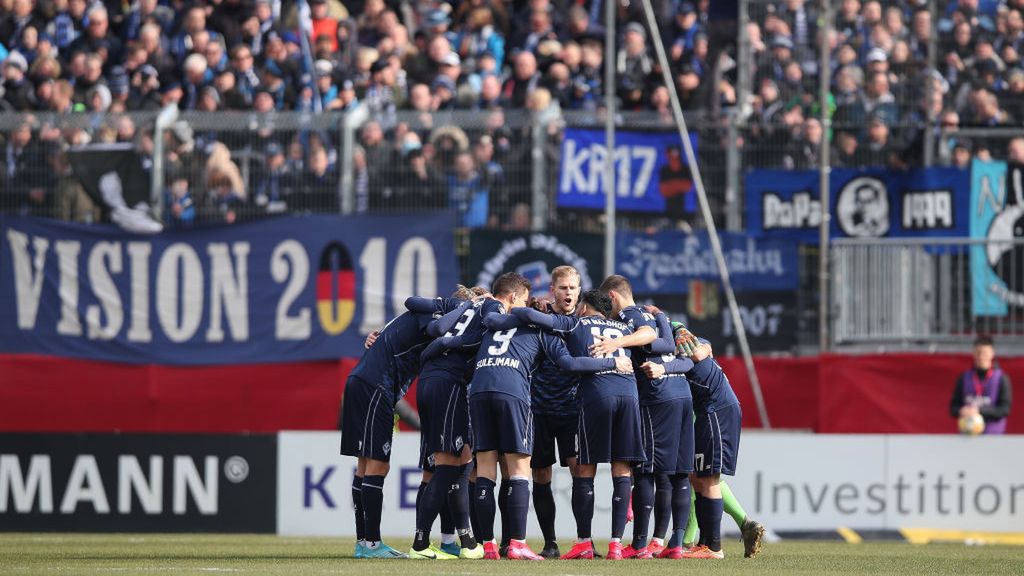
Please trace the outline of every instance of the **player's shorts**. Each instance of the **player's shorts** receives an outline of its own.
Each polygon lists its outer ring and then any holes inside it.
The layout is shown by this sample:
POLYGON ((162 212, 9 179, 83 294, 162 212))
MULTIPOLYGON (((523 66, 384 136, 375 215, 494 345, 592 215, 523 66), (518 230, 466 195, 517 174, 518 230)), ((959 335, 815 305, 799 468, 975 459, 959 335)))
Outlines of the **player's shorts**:
POLYGON ((461 381, 443 377, 428 377, 419 380, 417 387, 417 405, 421 426, 421 450, 420 467, 433 466, 433 454, 440 452, 457 455, 461 453, 465 445, 470 443, 469 430, 469 417, 466 390, 461 381))
POLYGON ((693 472, 694 462, 694 435, 692 399, 688 397, 673 399, 655 404, 640 406, 643 448, 648 459, 636 467, 641 473, 661 473, 672 474, 693 472))
POLYGON ((694 470, 697 476, 709 476, 717 474, 735 475, 740 439, 742 415, 740 405, 736 404, 708 413, 699 413, 694 423, 695 441, 695 457, 694 470))
POLYGON ((562 467, 567 467, 569 458, 577 457, 576 444, 576 437, 579 419, 577 414, 570 415, 534 414, 534 444, 531 465, 532 469, 542 469, 553 465, 558 461, 562 467), (556 459, 556 445, 558 458, 556 459))
POLYGON ((641 462, 646 460, 641 438, 641 427, 638 399, 630 396, 611 396, 592 400, 580 407, 578 431, 578 464, 593 464, 617 461, 626 461, 641 462))
POLYGON ((469 396, 470 420, 472 424, 473 441, 472 445, 475 452, 497 451, 503 453, 532 454, 534 438, 533 433, 533 415, 528 402, 507 394, 496 392, 480 392, 469 396))
POLYGON ((394 402, 390 388, 384 389, 356 377, 349 376, 345 387, 341 420, 341 454, 378 460, 387 462, 390 458, 394 426, 394 402))

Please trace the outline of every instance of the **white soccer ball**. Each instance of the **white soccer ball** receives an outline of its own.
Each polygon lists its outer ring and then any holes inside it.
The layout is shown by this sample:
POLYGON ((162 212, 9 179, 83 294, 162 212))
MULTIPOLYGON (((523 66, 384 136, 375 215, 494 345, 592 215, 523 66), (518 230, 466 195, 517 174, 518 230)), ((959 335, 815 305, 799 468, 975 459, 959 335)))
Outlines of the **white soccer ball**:
POLYGON ((965 435, 974 436, 981 434, 984 430, 985 426, 984 418, 979 414, 972 414, 974 415, 960 417, 958 421, 958 426, 960 433, 965 435))

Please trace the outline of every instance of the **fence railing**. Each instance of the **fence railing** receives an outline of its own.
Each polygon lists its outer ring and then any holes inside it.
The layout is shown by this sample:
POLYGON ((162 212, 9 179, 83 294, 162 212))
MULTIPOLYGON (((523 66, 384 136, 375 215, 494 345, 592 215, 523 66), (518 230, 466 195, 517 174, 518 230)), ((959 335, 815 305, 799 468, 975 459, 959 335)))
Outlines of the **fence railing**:
POLYGON ((876 343, 917 348, 964 343, 979 334, 995 335, 1002 342, 1024 343, 1024 238, 1003 240, 954 238, 903 239, 838 239, 832 243, 832 300, 833 340, 836 345, 876 343))

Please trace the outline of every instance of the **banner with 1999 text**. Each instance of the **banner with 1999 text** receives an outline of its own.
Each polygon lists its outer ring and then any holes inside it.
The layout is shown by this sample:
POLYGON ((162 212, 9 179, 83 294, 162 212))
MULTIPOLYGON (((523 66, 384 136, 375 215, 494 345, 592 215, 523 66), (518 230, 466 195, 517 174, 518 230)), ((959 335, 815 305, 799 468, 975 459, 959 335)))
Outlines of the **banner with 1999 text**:
POLYGON ((336 216, 292 216, 230 226, 167 232, 153 236, 134 235, 111 226, 87 226, 41 219, 0 216, 0 352, 41 354, 123 362, 191 365, 302 361, 359 356, 365 335, 404 311, 404 299, 410 295, 432 296, 451 291, 457 279, 452 234, 455 219, 447 213, 416 216, 382 216, 351 218, 336 216))

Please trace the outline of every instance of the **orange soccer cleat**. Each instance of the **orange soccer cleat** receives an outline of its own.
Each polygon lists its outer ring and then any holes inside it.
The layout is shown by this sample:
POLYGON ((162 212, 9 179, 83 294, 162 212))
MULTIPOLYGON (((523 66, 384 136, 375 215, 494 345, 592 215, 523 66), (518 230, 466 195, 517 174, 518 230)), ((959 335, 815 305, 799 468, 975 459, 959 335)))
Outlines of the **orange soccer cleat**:
POLYGON ((682 558, 687 559, 724 559, 724 550, 712 551, 708 546, 700 546, 682 554, 682 558))

